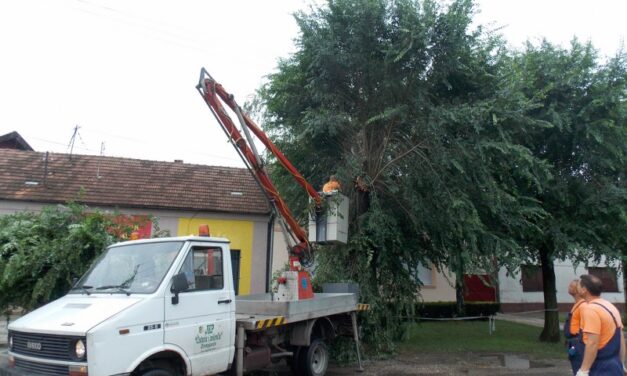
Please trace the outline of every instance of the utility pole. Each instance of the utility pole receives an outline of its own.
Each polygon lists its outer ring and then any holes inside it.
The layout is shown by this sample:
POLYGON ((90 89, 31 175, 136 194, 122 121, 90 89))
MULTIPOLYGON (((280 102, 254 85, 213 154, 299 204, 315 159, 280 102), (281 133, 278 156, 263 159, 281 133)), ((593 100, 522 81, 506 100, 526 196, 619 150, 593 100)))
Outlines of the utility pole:
POLYGON ((68 146, 69 152, 69 159, 72 160, 72 157, 75 140, 78 133, 79 126, 77 124, 74 129, 74 131, 68 146))

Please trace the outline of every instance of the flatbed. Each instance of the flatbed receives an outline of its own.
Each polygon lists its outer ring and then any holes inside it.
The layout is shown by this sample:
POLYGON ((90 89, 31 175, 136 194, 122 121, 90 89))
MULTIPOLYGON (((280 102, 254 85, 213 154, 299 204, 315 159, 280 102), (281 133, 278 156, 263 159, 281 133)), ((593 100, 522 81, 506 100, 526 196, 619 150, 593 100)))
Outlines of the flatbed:
POLYGON ((342 313, 349 313, 358 309, 356 294, 344 293, 317 293, 312 299, 296 301, 272 301, 272 294, 259 294, 244 296, 236 298, 236 316, 237 324, 242 326, 247 330, 262 330, 272 326, 282 325, 329 316, 342 313))

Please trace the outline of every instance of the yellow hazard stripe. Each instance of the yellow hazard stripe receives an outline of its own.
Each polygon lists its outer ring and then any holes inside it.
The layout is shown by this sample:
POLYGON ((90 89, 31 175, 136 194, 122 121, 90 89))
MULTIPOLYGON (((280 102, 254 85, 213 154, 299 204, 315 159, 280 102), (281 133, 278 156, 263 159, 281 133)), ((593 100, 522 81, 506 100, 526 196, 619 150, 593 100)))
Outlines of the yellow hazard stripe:
POLYGON ((256 322, 256 328, 259 329, 266 329, 271 327, 278 326, 285 324, 285 318, 281 316, 280 316, 268 319, 260 320, 256 322))
POLYGON ((370 305, 368 304, 364 304, 360 303, 358 304, 357 305, 357 310, 360 311, 368 311, 370 309, 370 305))

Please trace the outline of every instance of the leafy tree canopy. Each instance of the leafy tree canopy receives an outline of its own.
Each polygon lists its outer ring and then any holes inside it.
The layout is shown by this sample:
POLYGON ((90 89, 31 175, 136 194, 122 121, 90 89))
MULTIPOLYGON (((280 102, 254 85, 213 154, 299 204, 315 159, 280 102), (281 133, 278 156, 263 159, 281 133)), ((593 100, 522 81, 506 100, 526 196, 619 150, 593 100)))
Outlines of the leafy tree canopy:
MULTIPOLYGON (((351 280, 360 282, 363 297, 376 308, 367 318, 374 323, 369 334, 384 346, 389 344, 400 319, 416 303, 419 282, 415 272, 419 265, 448 266, 462 275, 465 270, 493 268, 500 255, 518 255, 522 245, 517 241, 547 214, 531 192, 539 192, 550 175, 547 165, 526 146, 514 141, 547 124, 524 114, 537 104, 517 90, 519 83, 502 73, 510 62, 499 36, 471 26, 474 6, 471 0, 457 0, 445 8, 432 1, 329 1, 326 7, 296 16, 301 32, 296 53, 282 62, 260 94, 266 108, 264 124, 274 141, 311 181, 322 183, 330 173, 338 173, 352 202, 349 247, 319 251, 317 277, 322 280, 351 280)), ((273 174, 284 195, 303 213, 307 198, 298 194, 289 177, 277 169, 273 174)))
POLYGON ((553 261, 557 259, 568 259, 586 264, 590 261, 610 261, 620 259, 625 251, 627 200, 627 187, 625 180, 627 149, 627 132, 625 96, 627 92, 627 69, 624 52, 620 52, 606 63, 601 63, 592 45, 579 43, 575 38, 568 49, 559 48, 545 41, 538 46, 528 44, 524 51, 515 53, 507 71, 515 79, 518 89, 523 96, 536 104, 535 108, 526 109, 523 114, 547 125, 520 134, 515 142, 531 150, 535 158, 541 159, 549 168, 550 178, 543 183, 541 190, 527 190, 549 215, 534 220, 535 231, 527 232, 521 240, 526 245, 519 257, 541 264, 543 269, 545 306, 547 310, 542 340, 558 341, 560 337, 553 261))

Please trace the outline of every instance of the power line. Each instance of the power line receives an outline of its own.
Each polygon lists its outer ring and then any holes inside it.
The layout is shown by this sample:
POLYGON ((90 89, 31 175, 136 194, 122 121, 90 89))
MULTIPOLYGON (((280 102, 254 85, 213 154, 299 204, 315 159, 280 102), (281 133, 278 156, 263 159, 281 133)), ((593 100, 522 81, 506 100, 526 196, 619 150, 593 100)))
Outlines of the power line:
MULTIPOLYGON (((68 144, 57 141, 54 141, 37 137, 28 137, 28 139, 38 140, 39 141, 47 143, 61 146, 65 146, 67 149, 67 145, 68 144)), ((94 152, 92 149, 84 148, 79 146, 75 146, 76 149, 80 149, 89 151, 94 152)))
MULTIPOLYGON (((172 153, 185 153, 194 155, 204 157, 229 161, 234 161, 239 162, 241 158, 233 157, 228 157, 221 155, 206 153, 198 150, 180 149, 177 151, 172 149, 172 153)), ((110 136, 114 138, 120 138, 134 143, 161 149, 160 145, 156 143, 150 143, 120 136, 110 136)), ((66 148, 66 154, 69 148, 68 144, 38 137, 29 137, 27 138, 54 145, 65 146, 66 148)), ((74 149, 84 150, 95 155, 99 152, 87 147, 82 147, 74 144, 74 149)), ((104 156, 104 142, 101 143, 100 155, 104 156)), ((151 160, 151 158, 144 157, 140 159, 144 159, 151 160)), ((120 157, 124 157, 124 155, 119 155, 120 157)), ((80 128, 84 130, 87 128, 80 128)), ((171 148, 171 145, 167 146, 171 148)))
MULTIPOLYGON (((81 8, 73 8, 86 13, 103 17, 109 17, 117 21, 136 28, 143 34, 151 38, 159 41, 176 45, 180 47, 206 53, 210 53, 210 51, 201 47, 197 47, 197 44, 204 44, 204 41, 191 37, 186 34, 174 32, 155 26, 155 22, 159 22, 158 20, 142 17, 132 13, 86 0, 74 0, 78 3, 92 8, 92 11, 81 8), (161 38, 155 35, 154 31, 161 34, 167 38, 161 38), (102 12, 98 12, 98 10, 103 10, 107 13, 102 12)), ((166 24, 166 27, 172 28, 176 26, 166 24)), ((199 34, 201 32, 196 32, 192 32, 199 34)))

